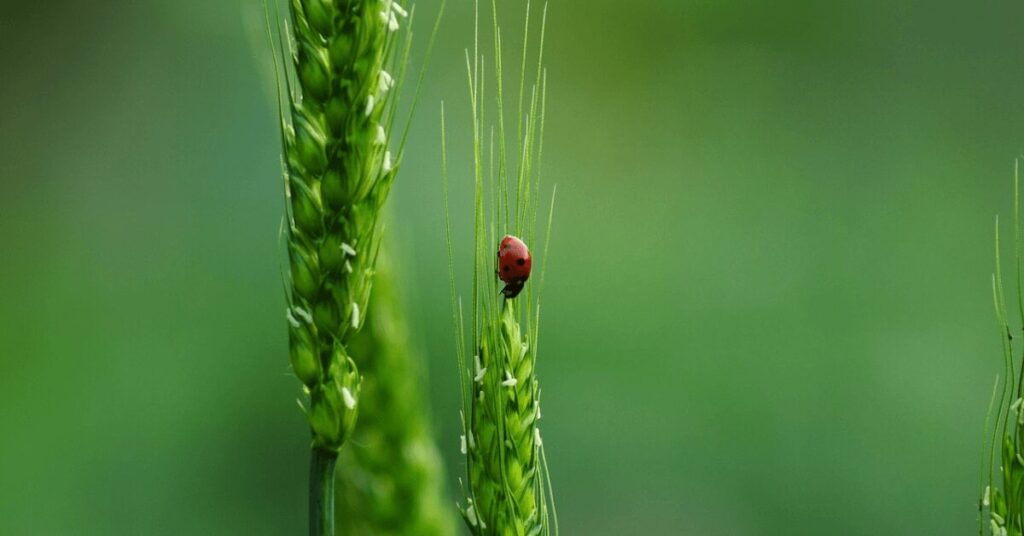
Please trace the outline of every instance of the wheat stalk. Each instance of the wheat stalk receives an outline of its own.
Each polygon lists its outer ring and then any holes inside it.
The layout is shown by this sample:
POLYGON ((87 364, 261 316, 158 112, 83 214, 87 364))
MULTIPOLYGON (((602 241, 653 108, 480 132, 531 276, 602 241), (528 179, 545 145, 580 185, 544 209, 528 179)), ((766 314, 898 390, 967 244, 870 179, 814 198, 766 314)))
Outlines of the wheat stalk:
MULTIPOLYGON (((479 51, 479 41, 474 42, 472 59, 467 51, 466 59, 473 124, 474 216, 475 224, 471 334, 467 337, 462 318, 461 303, 456 297, 454 269, 450 266, 451 288, 463 400, 461 445, 467 462, 466 502, 459 507, 470 531, 477 536, 504 535, 520 536, 558 533, 540 430, 540 389, 536 371, 540 303, 538 283, 530 283, 519 298, 504 298, 500 292, 501 284, 494 276, 498 236, 515 233, 533 244, 537 205, 532 194, 538 190, 546 98, 546 78, 542 67, 545 14, 542 19, 536 73, 524 106, 530 13, 528 2, 517 112, 516 143, 511 160, 507 149, 502 68, 501 31, 497 21, 497 2, 492 0, 496 124, 497 136, 485 120, 486 105, 484 56, 479 51)), ((447 152, 444 116, 442 107, 442 145, 447 219, 447 152)), ((454 265, 450 222, 447 234, 450 265, 454 265)), ((473 35, 480 35, 478 22, 473 35)))
POLYGON ((307 398, 301 405, 308 418, 313 435, 310 471, 310 534, 334 535, 334 469, 339 450, 353 430, 360 404, 361 377, 349 348, 352 336, 363 326, 380 244, 379 218, 399 166, 388 147, 397 99, 392 97, 401 81, 408 52, 408 32, 402 48, 397 37, 407 10, 393 0, 290 0, 289 23, 283 29, 282 53, 287 53, 279 70, 279 88, 286 102, 281 109, 281 133, 283 141, 286 212, 284 231, 290 265, 286 281, 291 364, 307 398))
MULTIPOLYGON (((979 504, 979 535, 988 532, 994 536, 1022 536, 1024 532, 1024 397, 1024 355, 1018 365, 1014 357, 1014 347, 1004 289, 1000 253, 999 219, 995 220, 995 272, 992 277, 992 291, 1003 355, 1002 383, 998 379, 993 391, 993 403, 997 390, 1000 394, 994 427, 986 420, 986 432, 991 427, 991 439, 988 446, 988 475, 979 504), (998 470, 1001 482, 995 477, 997 449, 999 453, 998 470)), ((1018 318, 1024 323, 1024 286, 1022 282, 1022 253, 1024 246, 1021 239, 1019 157, 1015 163, 1014 186, 1014 263, 1016 275, 1018 318)), ((1017 333, 1024 334, 1024 324, 1017 333)))

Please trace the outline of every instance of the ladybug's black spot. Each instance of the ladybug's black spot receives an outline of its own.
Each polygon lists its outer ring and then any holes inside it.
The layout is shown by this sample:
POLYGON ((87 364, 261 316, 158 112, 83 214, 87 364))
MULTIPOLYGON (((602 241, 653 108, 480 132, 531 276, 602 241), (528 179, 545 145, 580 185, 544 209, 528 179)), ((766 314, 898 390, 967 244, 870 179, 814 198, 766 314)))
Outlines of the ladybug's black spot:
POLYGON ((505 272, 509 272, 511 268, 509 265, 504 265, 502 269, 505 272))
POLYGON ((526 262, 524 258, 519 258, 515 261, 518 266, 522 266, 525 265, 525 261, 526 262))

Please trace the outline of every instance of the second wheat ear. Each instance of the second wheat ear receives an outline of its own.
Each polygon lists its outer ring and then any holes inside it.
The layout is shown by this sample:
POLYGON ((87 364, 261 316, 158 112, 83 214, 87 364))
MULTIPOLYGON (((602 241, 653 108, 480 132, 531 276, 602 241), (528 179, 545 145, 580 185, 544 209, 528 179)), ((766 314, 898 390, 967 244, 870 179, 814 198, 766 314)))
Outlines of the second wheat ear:
POLYGON ((493 74, 495 110, 490 109, 485 80, 489 78, 478 42, 474 42, 473 55, 466 58, 472 120, 474 204, 473 276, 470 318, 467 324, 456 288, 454 252, 447 192, 449 175, 445 118, 442 108, 442 153, 452 306, 463 406, 460 416, 463 430, 459 443, 467 465, 466 480, 462 482, 466 498, 459 506, 469 531, 476 536, 526 536, 558 534, 558 529, 541 431, 540 385, 537 373, 541 291, 550 235, 551 210, 537 274, 533 275, 534 260, 527 245, 542 242, 535 234, 546 101, 546 78, 542 66, 546 8, 541 19, 536 69, 526 69, 530 31, 530 11, 528 3, 519 92, 514 134, 505 122, 501 43, 496 1, 492 1, 494 49, 493 74), (494 125, 485 123, 484 116, 494 112, 494 125), (508 138, 516 140, 506 149, 508 138))

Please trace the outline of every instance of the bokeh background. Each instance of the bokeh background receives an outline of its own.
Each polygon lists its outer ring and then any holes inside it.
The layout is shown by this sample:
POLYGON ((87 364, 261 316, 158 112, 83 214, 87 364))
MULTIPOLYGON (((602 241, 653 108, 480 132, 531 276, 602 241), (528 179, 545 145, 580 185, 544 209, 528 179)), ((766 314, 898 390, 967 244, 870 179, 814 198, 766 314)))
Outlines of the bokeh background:
MULTIPOLYGON (((1011 214, 1013 158, 1024 149, 1024 3, 915 1, 551 0, 547 56, 551 88, 544 175, 560 189, 545 297, 543 379, 546 441, 564 534, 807 535, 959 535, 975 529, 983 416, 1000 358, 989 289, 993 216, 1011 214)), ((180 0, 7 2, 0 7, 0 534, 298 534, 305 529, 306 427, 294 404, 298 383, 288 375, 277 235, 282 205, 271 65, 259 0, 180 0)), ((452 488, 462 468, 458 458, 457 383, 446 284, 438 141, 439 101, 446 99, 454 141, 456 234, 469 236, 464 51, 472 39, 470 2, 451 0, 414 126, 404 169, 394 192, 390 240, 402 264, 401 282, 417 341, 429 362, 427 389, 452 488)), ((522 2, 500 2, 509 34, 521 23, 522 2)), ((425 36, 437 2, 421 0, 420 38, 425 36)))

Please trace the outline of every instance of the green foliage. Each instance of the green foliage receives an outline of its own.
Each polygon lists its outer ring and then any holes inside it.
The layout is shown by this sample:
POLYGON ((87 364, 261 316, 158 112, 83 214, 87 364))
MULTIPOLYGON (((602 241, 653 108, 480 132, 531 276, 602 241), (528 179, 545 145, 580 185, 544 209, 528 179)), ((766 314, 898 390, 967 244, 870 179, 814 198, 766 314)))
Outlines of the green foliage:
MULTIPOLYGON (((550 495, 550 487, 538 421, 541 417, 539 383, 536 374, 541 285, 546 252, 541 255, 541 269, 519 297, 507 300, 499 292, 502 286, 495 276, 495 252, 501 236, 514 233, 535 246, 536 194, 539 188, 545 104, 545 78, 542 68, 544 24, 542 20, 536 73, 524 106, 529 35, 529 3, 523 41, 523 62, 521 67, 514 152, 507 152, 500 26, 497 22, 497 3, 492 1, 496 130, 484 119, 489 108, 485 88, 484 56, 478 52, 479 43, 474 43, 473 56, 467 60, 473 123, 474 217, 475 222, 471 333, 467 336, 455 287, 453 248, 449 221, 448 236, 454 326, 456 330, 463 402, 462 421, 464 433, 461 442, 467 464, 466 501, 460 509, 472 534, 519 536, 558 533, 550 495), (483 146, 489 145, 486 161, 483 146)), ((443 146, 446 208, 447 217, 447 148, 443 146)), ((442 145, 447 144, 442 113, 442 145)))
MULTIPOLYGON (((997 217, 995 228, 995 273, 992 278, 993 299, 997 315, 997 327, 1002 344, 1004 367, 1001 384, 997 382, 997 388, 1000 392, 995 424, 992 428, 989 449, 987 486, 983 490, 979 508, 982 515, 979 521, 979 534, 985 534, 987 529, 993 536, 1021 536, 1024 532, 1024 397, 1024 353, 1019 362, 1014 357, 1014 346, 1004 289, 1000 256, 999 222, 997 217), (997 450, 1000 482, 995 479, 997 450), (983 522, 986 510, 988 514, 988 526, 983 522)), ((1016 272, 1018 319, 1022 324, 1015 332, 1024 335, 1024 286, 1022 282, 1022 252, 1020 210, 1019 158, 1015 167, 1014 190, 1014 264, 1016 272)), ((1024 352, 1024 348, 1017 351, 1024 352)))

